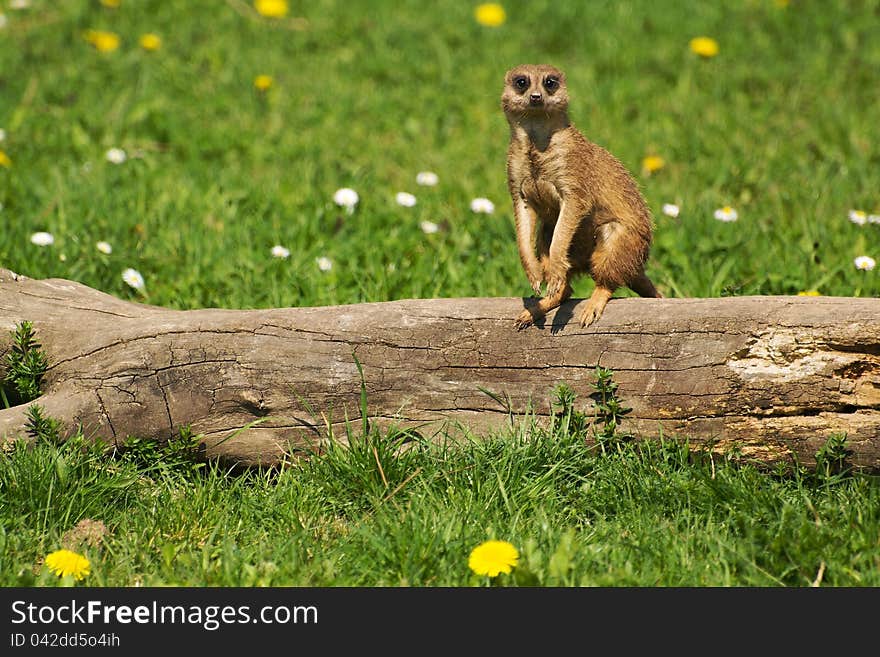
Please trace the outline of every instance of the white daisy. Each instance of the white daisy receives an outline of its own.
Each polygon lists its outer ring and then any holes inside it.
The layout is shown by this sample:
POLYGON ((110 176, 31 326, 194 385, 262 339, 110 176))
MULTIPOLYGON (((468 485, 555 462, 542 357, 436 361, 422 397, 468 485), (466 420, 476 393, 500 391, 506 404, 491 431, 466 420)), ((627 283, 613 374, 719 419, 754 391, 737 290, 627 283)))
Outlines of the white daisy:
POLYGON ((422 231, 427 234, 437 233, 439 230, 439 225, 433 222, 427 221, 421 221, 420 226, 422 231))
POLYGON ((480 197, 472 200, 470 206, 472 211, 476 213, 483 213, 490 214, 494 212, 495 206, 489 199, 480 197))
POLYGON ((714 214, 714 218, 720 221, 727 222, 735 222, 738 218, 738 214, 736 210, 729 206, 725 206, 715 210, 714 214))
POLYGON ((145 286, 144 278, 138 271, 132 268, 126 268, 122 274, 123 281, 131 287, 137 290, 143 290, 145 286))
POLYGON ((97 241, 96 246, 97 250, 100 252, 108 255, 112 253, 112 246, 108 242, 104 241, 97 241))
MULTIPOLYGON (((4 129, 0 128, 0 142, 3 142, 6 138, 6 132, 4 129)), ((0 14, 0 27, 2 27, 2 23, 3 17, 2 19, 2 14, 0 14)))
POLYGON ((127 158, 127 154, 123 149, 119 148, 112 148, 107 150, 105 156, 108 161, 112 163, 117 165, 121 164, 125 162, 127 158))
POLYGON ((667 203, 662 205, 662 210, 663 214, 673 218, 677 218, 679 216, 680 210, 679 206, 675 204, 667 203))
POLYGON ((9 6, 11 9, 20 10, 26 9, 30 7, 30 0, 10 0, 9 6))
POLYGON ((867 216, 865 212, 861 210, 849 210, 848 217, 850 221, 858 225, 864 225, 867 220, 867 216))
POLYGON ((280 258, 282 259, 290 257, 290 250, 281 245, 274 245, 271 250, 271 255, 276 258, 280 258))
POLYGON ((342 207, 345 207, 349 214, 353 212, 355 207, 359 201, 359 196, 355 190, 348 188, 339 188, 334 194, 333 199, 336 204, 342 207))
POLYGON ((333 264, 329 258, 323 256, 316 259, 316 262, 320 271, 331 271, 333 264))
POLYGON ((48 246, 54 244, 54 236, 50 233, 41 231, 33 234, 30 239, 31 243, 32 243, 38 246, 48 246))
POLYGON ((867 219, 868 223, 879 224, 880 224, 880 215, 874 214, 870 214, 872 215, 868 215, 867 219))
POLYGON ((411 207, 415 206, 417 201, 415 195, 405 192, 398 192, 395 197, 397 204, 406 207, 411 207))
POLYGON ((416 179, 416 184, 423 186, 433 186, 438 185, 439 179, 436 173, 429 171, 422 171, 417 174, 416 179))
POLYGON ((860 270, 869 271, 873 270, 876 265, 876 261, 872 258, 868 256, 859 256, 854 259, 854 264, 856 268, 860 270))

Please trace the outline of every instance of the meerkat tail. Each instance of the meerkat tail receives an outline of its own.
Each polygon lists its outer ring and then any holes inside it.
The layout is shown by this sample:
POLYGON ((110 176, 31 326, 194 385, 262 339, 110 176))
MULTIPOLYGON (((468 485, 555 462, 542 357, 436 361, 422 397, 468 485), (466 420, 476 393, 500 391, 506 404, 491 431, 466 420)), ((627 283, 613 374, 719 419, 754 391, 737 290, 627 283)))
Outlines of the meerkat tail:
POLYGON ((656 288, 649 278, 643 273, 627 286, 642 297, 655 298, 663 298, 663 296, 656 288))

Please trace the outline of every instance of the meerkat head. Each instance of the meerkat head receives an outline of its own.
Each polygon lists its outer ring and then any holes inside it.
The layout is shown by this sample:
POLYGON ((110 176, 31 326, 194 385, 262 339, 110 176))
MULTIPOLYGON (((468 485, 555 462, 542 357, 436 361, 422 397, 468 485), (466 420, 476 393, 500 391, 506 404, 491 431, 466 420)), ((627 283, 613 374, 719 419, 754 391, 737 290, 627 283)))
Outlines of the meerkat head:
POLYGON ((556 113, 566 113, 568 105, 568 95, 564 73, 555 67, 547 65, 520 65, 506 72, 504 89, 501 101, 502 108, 507 116, 550 115, 556 113))

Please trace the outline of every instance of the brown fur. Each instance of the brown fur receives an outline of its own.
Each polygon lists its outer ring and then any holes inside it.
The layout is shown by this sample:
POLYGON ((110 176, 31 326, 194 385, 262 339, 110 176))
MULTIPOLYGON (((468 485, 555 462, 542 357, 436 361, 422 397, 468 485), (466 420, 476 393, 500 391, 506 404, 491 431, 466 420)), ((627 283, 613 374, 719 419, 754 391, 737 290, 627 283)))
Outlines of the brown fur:
POLYGON ((606 150, 585 138, 570 122, 567 115, 568 96, 564 73, 553 67, 545 65, 520 65, 507 72, 501 104, 510 126, 510 141, 507 164, 508 184, 513 203, 519 252, 522 264, 532 288, 540 296, 542 283, 547 283, 547 295, 517 317, 516 327, 525 328, 570 297, 572 277, 577 274, 589 273, 595 282, 595 289, 579 319, 584 327, 598 319, 617 287, 628 286, 643 297, 661 297, 644 272, 652 238, 652 217, 635 181, 622 164, 606 150))

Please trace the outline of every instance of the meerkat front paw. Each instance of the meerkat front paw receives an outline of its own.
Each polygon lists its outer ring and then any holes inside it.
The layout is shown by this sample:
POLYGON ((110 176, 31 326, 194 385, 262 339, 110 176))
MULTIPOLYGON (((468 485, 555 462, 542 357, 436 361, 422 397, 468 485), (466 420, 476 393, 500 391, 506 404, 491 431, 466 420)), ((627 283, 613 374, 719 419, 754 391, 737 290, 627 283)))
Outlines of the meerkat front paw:
POLYGON ((543 268, 537 262, 534 266, 529 268, 526 272, 527 277, 531 287, 537 296, 541 296, 541 289, 544 278, 543 268))
POLYGON ((547 284, 547 297, 556 297, 562 295, 568 283, 569 264, 566 262, 559 263, 551 259, 543 266, 544 274, 544 278, 547 284))
POLYGON ((554 275, 548 277, 547 284, 547 297, 556 297, 562 295, 564 289, 566 288, 567 280, 565 276, 558 276, 554 275))

